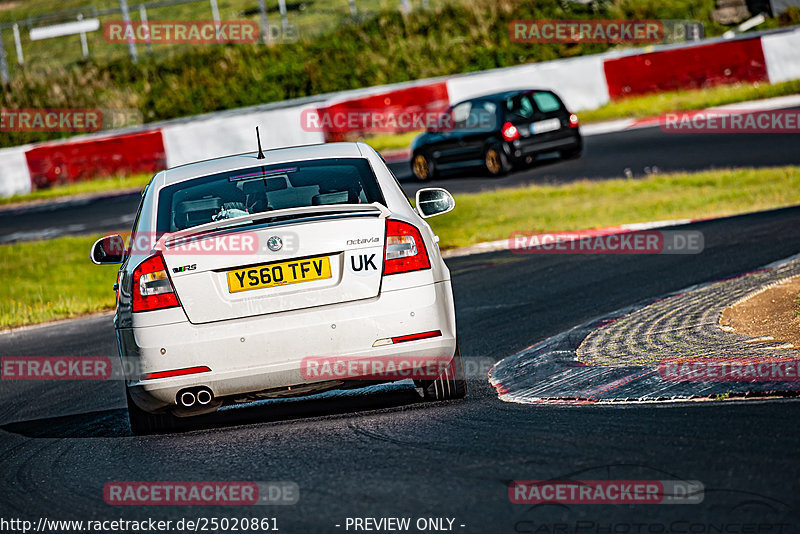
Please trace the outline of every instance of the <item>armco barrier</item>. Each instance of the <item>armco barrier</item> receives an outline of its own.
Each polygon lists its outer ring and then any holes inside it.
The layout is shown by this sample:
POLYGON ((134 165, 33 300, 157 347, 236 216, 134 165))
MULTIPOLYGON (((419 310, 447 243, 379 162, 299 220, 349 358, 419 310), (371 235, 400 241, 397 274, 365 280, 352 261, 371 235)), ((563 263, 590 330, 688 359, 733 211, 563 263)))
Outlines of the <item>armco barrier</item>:
MULTIPOLYGON (((377 110, 386 115, 396 116, 402 113, 414 114, 443 112, 449 105, 448 88, 446 82, 436 82, 407 87, 391 91, 333 102, 317 108, 317 113, 323 126, 325 141, 341 141, 347 139, 347 133, 361 130, 356 128, 349 128, 346 124, 341 127, 331 127, 331 121, 338 117, 354 117, 360 114, 374 114, 377 110)), ((400 124, 393 132, 411 131, 418 128, 403 128, 400 124)))
POLYGON ((754 82, 769 81, 760 38, 717 42, 705 45, 665 49, 650 53, 643 53, 605 60, 604 65, 609 94, 612 99, 626 96, 646 94, 661 91, 684 89, 694 89, 738 82, 754 82))
POLYGON ((800 30, 778 33, 762 36, 761 41, 769 79, 772 84, 790 80, 800 79, 800 30))
POLYGON ((358 110, 389 107, 394 111, 411 111, 421 104, 427 110, 482 94, 519 88, 544 88, 556 91, 571 110, 593 109, 622 96, 672 89, 700 87, 724 83, 768 81, 773 83, 800 78, 800 29, 761 32, 727 41, 715 39, 699 44, 666 45, 647 49, 627 50, 440 78, 343 92, 147 125, 140 132, 83 136, 75 140, 0 149, 0 195, 7 196, 29 192, 32 185, 72 180, 91 175, 106 175, 118 172, 150 172, 162 167, 255 150, 254 126, 261 125, 262 145, 267 148, 324 142, 325 133, 302 128, 301 113, 310 109, 358 110))
POLYGON ((600 107, 610 101, 603 68, 603 55, 593 55, 584 57, 529 64, 477 73, 454 76, 446 82, 451 104, 473 97, 503 90, 525 89, 532 88, 553 90, 563 99, 568 109, 575 111, 600 107))
POLYGON ((73 182, 89 177, 101 177, 124 173, 154 172, 166 167, 166 158, 160 130, 154 130, 73 142, 58 142, 39 145, 25 152, 32 184, 36 187, 46 187, 53 184, 73 182))
POLYGON ((305 106, 292 107, 241 114, 207 115, 196 120, 163 125, 162 129, 167 158, 166 163, 171 167, 205 159, 253 151, 257 148, 255 126, 259 126, 261 140, 263 149, 325 142, 321 132, 307 132, 300 128, 300 116, 305 106))
POLYGON ((25 155, 25 152, 30 149, 32 145, 24 145, 20 146, 0 149, 0 196, 5 197, 28 193, 31 189, 31 184, 30 173, 25 155))

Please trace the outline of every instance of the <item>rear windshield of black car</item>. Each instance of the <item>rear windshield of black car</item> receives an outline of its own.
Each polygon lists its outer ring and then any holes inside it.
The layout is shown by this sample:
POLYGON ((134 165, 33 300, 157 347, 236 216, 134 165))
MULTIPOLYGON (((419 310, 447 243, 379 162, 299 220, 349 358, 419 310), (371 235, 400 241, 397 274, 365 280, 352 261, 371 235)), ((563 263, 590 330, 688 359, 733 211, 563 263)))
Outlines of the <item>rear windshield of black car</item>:
POLYGON ((562 104, 553 93, 545 91, 530 93, 523 93, 510 98, 505 101, 506 116, 511 119, 523 120, 533 118, 536 112, 544 113, 548 113, 562 109, 562 104))
POLYGON ((385 203, 374 174, 367 160, 362 158, 337 158, 319 160, 303 161, 272 165, 261 165, 184 181, 162 188, 158 200, 157 232, 174 232, 215 221, 264 212, 289 208, 338 204, 366 204, 374 202, 385 203))

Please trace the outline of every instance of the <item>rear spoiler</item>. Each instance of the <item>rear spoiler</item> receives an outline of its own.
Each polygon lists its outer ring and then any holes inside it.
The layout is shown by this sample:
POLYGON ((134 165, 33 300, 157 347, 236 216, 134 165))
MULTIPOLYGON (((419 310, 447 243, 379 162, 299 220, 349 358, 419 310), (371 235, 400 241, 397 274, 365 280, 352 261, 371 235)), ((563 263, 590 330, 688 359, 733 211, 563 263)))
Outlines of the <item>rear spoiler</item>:
POLYGON ((311 206, 307 206, 274 210, 206 223, 201 225, 171 233, 167 233, 160 237, 155 245, 155 250, 163 250, 166 244, 173 245, 190 238, 220 230, 225 230, 251 224, 285 224, 291 222, 296 222, 300 219, 313 219, 336 218, 351 215, 375 216, 385 219, 391 214, 388 208, 377 202, 369 204, 346 204, 311 206))

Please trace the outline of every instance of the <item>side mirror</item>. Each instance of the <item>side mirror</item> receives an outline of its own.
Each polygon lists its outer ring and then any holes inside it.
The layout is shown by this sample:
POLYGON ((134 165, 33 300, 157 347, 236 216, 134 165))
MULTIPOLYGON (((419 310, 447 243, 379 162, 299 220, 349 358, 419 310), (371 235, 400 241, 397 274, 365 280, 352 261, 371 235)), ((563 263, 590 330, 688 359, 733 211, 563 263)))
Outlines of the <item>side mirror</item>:
POLYGON ((455 201, 451 194, 446 190, 442 188, 424 188, 417 191, 416 196, 416 211, 421 217, 426 218, 441 214, 446 213, 454 209, 455 205, 455 201))
POLYGON ((97 265, 114 264, 118 264, 124 262, 125 250, 125 243, 121 235, 115 234, 101 238, 94 243, 90 252, 90 260, 97 265))

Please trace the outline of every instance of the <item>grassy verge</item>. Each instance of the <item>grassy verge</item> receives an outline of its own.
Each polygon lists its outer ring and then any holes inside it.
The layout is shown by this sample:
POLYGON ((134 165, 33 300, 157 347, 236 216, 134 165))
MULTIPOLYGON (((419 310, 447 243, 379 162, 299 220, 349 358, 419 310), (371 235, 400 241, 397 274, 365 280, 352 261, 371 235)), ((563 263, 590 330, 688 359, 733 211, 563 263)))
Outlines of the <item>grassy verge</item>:
POLYGON ((0 247, 0 279, 5 281, 0 290, 0 328, 4 327, 34 323, 80 315, 101 310, 112 309, 115 303, 115 294, 112 288, 116 276, 117 266, 98 266, 91 263, 88 258, 89 249, 96 237, 74 237, 70 236, 51 240, 5 245, 0 247))
POLYGON ((138 174, 136 175, 114 177, 74 183, 35 191, 22 195, 15 195, 11 197, 0 198, 0 205, 14 204, 18 203, 41 200, 48 200, 107 192, 116 192, 128 189, 132 190, 141 189, 151 180, 152 174, 138 174))
POLYGON ((792 205, 800 203, 800 167, 792 166, 764 169, 718 170, 693 173, 666 174, 645 179, 619 179, 604 181, 584 181, 555 186, 535 186, 476 194, 456 195, 456 209, 451 213, 428 220, 441 239, 440 245, 443 249, 508 238, 512 232, 546 232, 583 229, 665 219, 716 217, 792 205))
MULTIPOLYGON (((800 203, 800 167, 781 167, 765 169, 718 170, 691 174, 679 173, 634 180, 585 181, 556 186, 532 186, 526 188, 457 196, 457 209, 451 213, 429 220, 441 239, 442 249, 507 238, 513 231, 534 232, 582 229, 661 219, 722 216, 791 205, 800 203)), ((116 266, 99 267, 90 263, 87 256, 94 237, 65 237, 46 241, 0 246, 0 279, 8 282, 0 285, 0 328, 69 317, 114 307, 114 294, 111 287, 115 280, 116 266)))
POLYGON ((695 110, 742 102, 796 94, 800 93, 800 79, 774 84, 740 84, 693 90, 674 91, 622 99, 608 104, 597 109, 578 113, 582 123, 594 122, 620 118, 640 118, 658 115, 665 112, 695 110))
POLYGON ((396 134, 383 134, 365 137, 363 141, 370 145, 374 149, 379 152, 389 150, 404 149, 409 147, 413 139, 421 132, 419 131, 414 131, 412 132, 408 132, 396 134))

